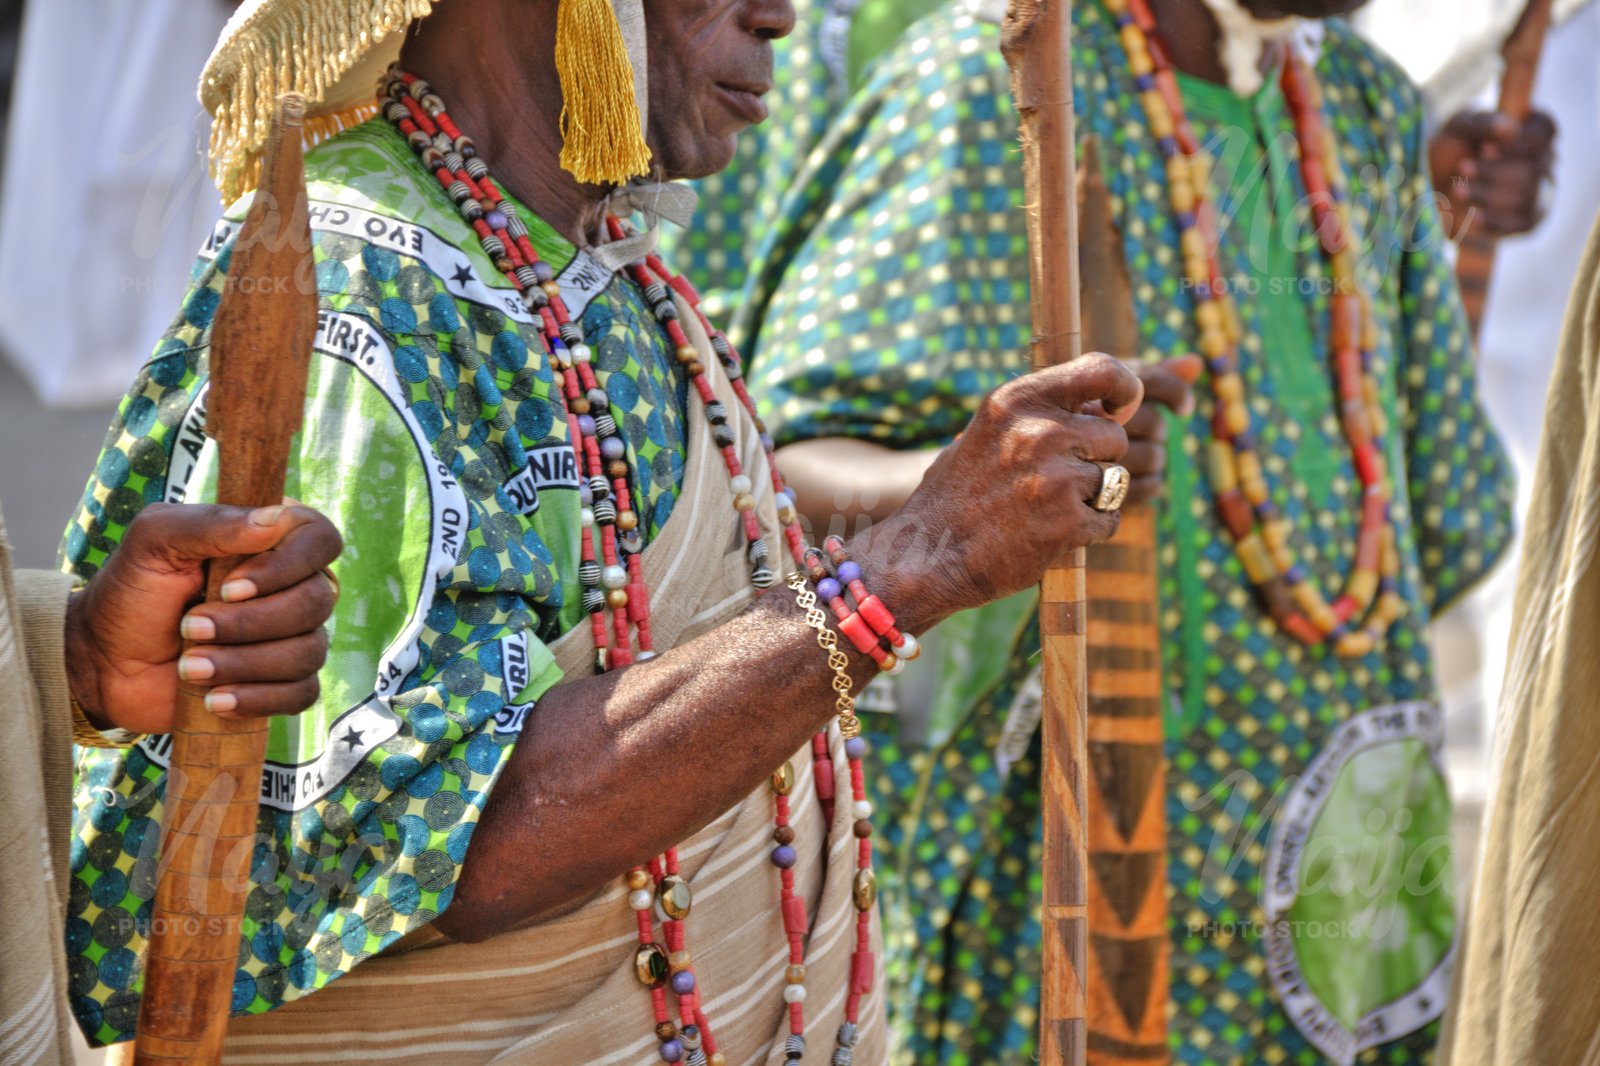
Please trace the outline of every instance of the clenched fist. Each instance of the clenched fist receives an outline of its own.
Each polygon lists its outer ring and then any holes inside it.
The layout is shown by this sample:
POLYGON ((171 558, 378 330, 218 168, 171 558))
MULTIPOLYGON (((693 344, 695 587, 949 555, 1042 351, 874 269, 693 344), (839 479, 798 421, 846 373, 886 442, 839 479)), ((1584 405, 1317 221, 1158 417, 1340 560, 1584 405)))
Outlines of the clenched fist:
POLYGON ((1095 510, 1091 503, 1101 491, 1103 465, 1122 461, 1129 444, 1124 425, 1138 411, 1144 392, 1139 376, 1115 359, 1094 353, 1068 364, 1020 377, 989 394, 958 441, 945 448, 903 507, 864 535, 874 577, 907 629, 919 632, 958 610, 979 606, 1037 583, 1044 571, 1068 551, 1110 538, 1118 528, 1119 514, 1095 510))
POLYGON ((156 504, 147 508, 133 520, 121 545, 95 577, 68 604, 65 654, 72 693, 92 725, 159 734, 173 729, 179 679, 207 688, 206 707, 223 718, 300 713, 319 695, 317 676, 329 646, 323 627, 335 605, 336 587, 323 571, 342 551, 341 537, 324 515, 300 505, 250 509, 223 506, 156 504), (207 560, 245 556, 226 577, 222 602, 195 604, 203 597, 207 560), (181 658, 180 633, 195 644, 181 658))

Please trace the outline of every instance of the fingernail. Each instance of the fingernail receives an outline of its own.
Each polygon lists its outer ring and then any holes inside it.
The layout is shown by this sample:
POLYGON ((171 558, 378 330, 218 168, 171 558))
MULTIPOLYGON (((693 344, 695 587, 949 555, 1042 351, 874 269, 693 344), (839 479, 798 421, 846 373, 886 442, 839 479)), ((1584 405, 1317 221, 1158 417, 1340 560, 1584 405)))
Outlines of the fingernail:
POLYGON ((216 626, 212 619, 203 615, 190 614, 183 618, 180 627, 181 636, 191 641, 206 641, 216 638, 216 626))
POLYGON ((248 599, 256 595, 257 589, 253 582, 247 579, 236 579, 225 582, 220 591, 221 599, 226 602, 234 602, 248 599))
POLYGON ((282 505, 258 508, 250 512, 249 519, 252 524, 265 527, 269 527, 277 524, 284 510, 282 505))
POLYGON ((178 670, 180 678, 185 681, 205 680, 213 676, 215 672, 215 667, 211 660, 203 656, 191 655, 183 655, 178 662, 178 670))
POLYGON ((204 705, 209 712, 218 715, 228 715, 236 709, 238 704, 237 698, 232 693, 214 691, 206 694, 204 698, 204 705))

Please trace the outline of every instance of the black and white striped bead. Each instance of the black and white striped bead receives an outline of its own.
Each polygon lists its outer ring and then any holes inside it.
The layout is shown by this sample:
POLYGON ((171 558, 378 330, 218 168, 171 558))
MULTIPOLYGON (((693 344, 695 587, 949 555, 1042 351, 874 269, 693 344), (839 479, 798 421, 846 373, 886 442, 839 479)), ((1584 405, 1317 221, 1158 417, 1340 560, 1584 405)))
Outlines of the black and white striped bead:
POLYGON ((616 421, 609 413, 601 412, 593 416, 596 428, 597 435, 603 438, 618 434, 618 427, 616 421))
POLYGON ((794 1058, 801 1058, 805 1054, 806 1043, 803 1036, 799 1034, 790 1034, 787 1038, 785 1044, 785 1055, 794 1058))
POLYGON ((615 523, 617 512, 615 502, 609 498, 605 500, 597 500, 592 507, 596 522, 602 525, 610 525, 615 523))
POLYGON ((592 614, 602 609, 605 603, 604 593, 597 588, 587 587, 582 590, 582 606, 585 613, 592 614))
POLYGON ((858 1029, 854 1022, 846 1021, 841 1024, 836 1036, 836 1042, 842 1048, 853 1048, 857 1041, 858 1029))
POLYGON ((714 425, 726 425, 728 420, 726 408, 719 400, 704 404, 703 408, 708 421, 714 425))
POLYGON ((570 321, 560 324, 559 335, 564 342, 570 346, 583 342, 583 334, 581 329, 576 323, 570 321))
POLYGON ((581 583, 585 586, 598 588, 601 576, 601 567, 597 561, 590 560, 581 562, 578 571, 581 583))
POLYGON ((524 265, 516 268, 514 272, 514 276, 518 284, 527 289, 536 288, 538 283, 531 267, 524 265))

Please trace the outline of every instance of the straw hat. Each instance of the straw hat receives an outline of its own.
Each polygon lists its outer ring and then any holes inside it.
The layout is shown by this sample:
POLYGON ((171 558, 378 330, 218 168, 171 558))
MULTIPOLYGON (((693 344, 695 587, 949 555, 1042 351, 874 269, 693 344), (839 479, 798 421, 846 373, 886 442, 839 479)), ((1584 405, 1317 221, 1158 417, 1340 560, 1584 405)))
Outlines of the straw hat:
MULTIPOLYGON (((246 0, 229 19, 200 77, 199 100, 214 118, 210 144, 211 175, 227 202, 253 187, 276 98, 287 91, 302 94, 307 104, 305 131, 312 144, 375 115, 378 86, 388 66, 398 60, 406 29, 432 11, 436 0, 246 0)), ((581 181, 618 185, 648 170, 649 152, 643 141, 647 69, 642 0, 558 0, 556 57, 565 103, 561 119, 565 142, 560 162, 581 181)))

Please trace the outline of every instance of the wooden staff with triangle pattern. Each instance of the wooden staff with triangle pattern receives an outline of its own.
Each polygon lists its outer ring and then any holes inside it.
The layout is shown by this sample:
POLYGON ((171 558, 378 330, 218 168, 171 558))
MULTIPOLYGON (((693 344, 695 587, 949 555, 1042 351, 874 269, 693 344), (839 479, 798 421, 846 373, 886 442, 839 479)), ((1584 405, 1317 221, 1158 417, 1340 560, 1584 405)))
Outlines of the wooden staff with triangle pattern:
MULTIPOLYGON (((1166 1063, 1169 987, 1166 882, 1166 837, 1162 683, 1157 587, 1155 510, 1149 503, 1125 507, 1117 536, 1087 550, 1088 804, 1088 987, 1087 1062, 1093 1066, 1148 1066, 1166 1063)), ((1085 348, 1127 356, 1140 350, 1131 285, 1095 140, 1085 140, 1078 179, 1080 256, 1085 348)))
MULTIPOLYGON (((181 685, 172 758, 166 787, 162 850, 134 1054, 135 1066, 219 1062, 230 1011, 241 925, 257 828, 258 801, 269 719, 224 721, 204 709, 204 691, 181 685)), ((218 443, 218 503, 254 508, 281 503, 291 438, 300 426, 318 309, 302 162, 303 99, 287 94, 278 99, 256 194, 234 247, 210 340, 206 432, 218 443)), ((207 599, 220 599, 220 584, 238 560, 218 559, 209 564, 207 599)))
MULTIPOLYGON (((1087 911, 1087 841, 1085 832, 1086 718, 1083 550, 1077 550, 1045 573, 1041 589, 1040 616, 1043 667, 1042 760, 1043 857, 1042 978, 1040 1053, 1044 1066, 1083 1066, 1086 1047, 1085 962, 1087 911)), ((1070 64, 1071 5, 1069 0, 1010 0, 1002 25, 1001 50, 1010 69, 1024 163, 1026 217, 1030 254, 1032 361, 1036 369, 1063 363, 1081 355, 1072 80, 1070 64)))

